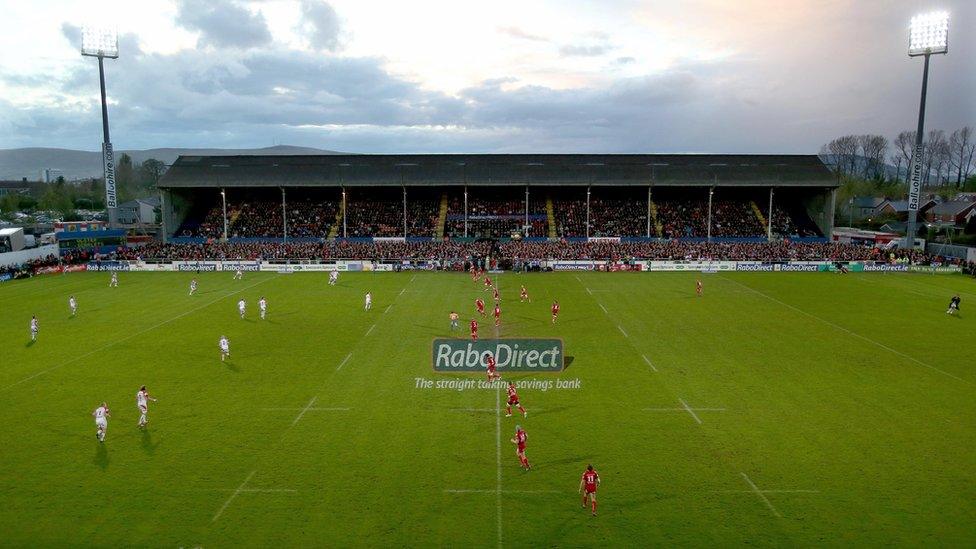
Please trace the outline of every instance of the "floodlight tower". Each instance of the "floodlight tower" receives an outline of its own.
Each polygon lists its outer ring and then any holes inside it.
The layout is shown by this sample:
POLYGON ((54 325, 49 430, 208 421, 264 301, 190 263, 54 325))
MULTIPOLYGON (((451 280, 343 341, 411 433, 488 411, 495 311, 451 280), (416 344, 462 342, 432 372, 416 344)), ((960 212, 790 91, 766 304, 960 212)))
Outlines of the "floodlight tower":
POLYGON ((910 171, 908 201, 909 215, 905 245, 909 248, 914 248, 917 214, 919 207, 922 182, 924 120, 930 56, 934 54, 946 54, 948 50, 948 12, 933 12, 913 17, 911 21, 908 56, 912 57, 923 56, 924 60, 921 94, 915 145, 910 171))
POLYGON ((103 135, 103 168, 106 198, 106 209, 110 226, 116 226, 118 221, 114 152, 110 139, 103 59, 117 59, 119 55, 117 31, 85 26, 83 30, 81 52, 82 56, 96 57, 98 59, 103 135))

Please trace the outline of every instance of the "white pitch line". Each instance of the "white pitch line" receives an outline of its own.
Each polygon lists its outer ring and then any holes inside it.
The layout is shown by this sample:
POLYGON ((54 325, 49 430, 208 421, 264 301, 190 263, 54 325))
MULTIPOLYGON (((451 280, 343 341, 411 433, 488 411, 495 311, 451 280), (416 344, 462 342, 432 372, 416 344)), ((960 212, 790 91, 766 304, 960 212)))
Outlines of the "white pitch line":
POLYGON ((599 307, 600 307, 605 314, 609 314, 607 309, 605 308, 603 304, 598 302, 599 307))
POLYGON ((500 388, 496 390, 496 460, 497 464, 496 487, 497 542, 498 547, 502 547, 502 500, 502 475, 501 452, 501 417, 500 388))
POLYGON ((373 324, 366 333, 364 337, 368 337, 376 326, 377 325, 373 324))
POLYGON ((474 412, 482 412, 486 413, 491 412, 496 412, 496 409, 482 408, 452 408, 451 411, 474 412))
POLYGON ((385 308, 383 315, 384 314, 388 313, 392 306, 392 303, 385 308))
MULTIPOLYGON (((497 489, 445 489, 444 493, 496 493, 497 489)), ((504 490, 503 493, 521 493, 525 494, 544 493, 564 493, 557 490, 504 490)))
POLYGON ((641 355, 643 359, 652 370, 656 372, 658 371, 656 367, 654 365, 646 355, 643 354, 641 355))
POLYGON ((592 290, 588 287, 585 287, 586 290, 588 294, 592 296, 593 294, 592 290))
POLYGON ((405 292, 406 291, 406 287, 405 287, 399 292, 398 296, 402 296, 405 292))
POLYGON ((779 304, 841 331, 870 343, 885 350, 914 362, 920 365, 962 382, 973 383, 929 364, 909 355, 853 331, 782 301, 763 292, 730 278, 724 278, 759 295, 779 304))
POLYGON ((247 477, 244 481, 230 496, 221 507, 215 515, 212 520, 212 522, 216 522, 229 505, 241 492, 246 486, 246 485, 256 473, 256 470, 253 470, 247 477))
POLYGON ((625 330, 619 325, 617 325, 618 330, 622 333, 625 338, 629 338, 629 336, 625 330))
POLYGON ((695 413, 693 409, 689 407, 687 403, 683 399, 679 399, 679 400, 684 408, 695 420, 698 424, 702 424, 701 420, 695 413))
POLYGON ((350 353, 346 355, 346 356, 338 366, 335 371, 337 371, 341 370, 351 356, 351 351, 350 353))
POLYGON ((231 296, 273 279, 267 278, 241 289, 237 290, 208 302, 204 304, 147 328, 118 339, 90 351, 74 357, 61 364, 38 372, 7 386, 3 387, 0 391, 5 391, 35 378, 66 366, 124 342, 130 340, 205 308, 231 296))
POLYGON ((749 485, 754 493, 755 493, 763 500, 766 505, 775 516, 779 518, 781 517, 781 515, 762 491, 758 489, 758 488, 748 476, 746 473, 742 472, 741 475, 743 478, 749 485))
POLYGON ((417 275, 415 274, 413 274, 409 281, 411 284, 414 281, 417 275))
MULTIPOLYGON (((820 493, 820 490, 778 490, 762 489, 758 491, 765 494, 792 493, 810 493, 808 494, 820 493)), ((756 490, 726 490, 716 491, 713 493, 754 493, 756 490)))
POLYGON ((348 411, 352 408, 344 407, 313 407, 309 408, 293 407, 268 407, 266 408, 262 408, 262 411, 298 411, 305 410, 308 412, 331 411, 348 411))
MULTIPOLYGON (((670 408, 643 408, 644 411, 673 412, 678 411, 683 412, 688 411, 683 407, 674 407, 670 408)), ((698 411, 710 411, 714 412, 721 411, 726 411, 726 408, 696 408, 691 409, 698 411)))
POLYGON ((308 412, 310 408, 312 408, 317 399, 317 396, 311 399, 306 407, 302 409, 298 415, 293 421, 291 425, 293 426, 296 425, 299 420, 308 412))

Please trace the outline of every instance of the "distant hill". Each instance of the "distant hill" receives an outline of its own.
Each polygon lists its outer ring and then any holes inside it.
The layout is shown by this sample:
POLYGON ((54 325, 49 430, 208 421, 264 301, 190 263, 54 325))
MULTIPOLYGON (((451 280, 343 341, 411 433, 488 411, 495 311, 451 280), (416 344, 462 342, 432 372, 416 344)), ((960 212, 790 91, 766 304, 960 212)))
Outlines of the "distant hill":
MULTIPOLYGON (((30 180, 39 180, 41 168, 51 168, 61 170, 67 180, 79 179, 91 177, 101 177, 102 173, 101 151, 86 151, 51 148, 22 148, 18 149, 0 149, 0 180, 18 180, 26 176, 30 180)), ((272 147, 253 149, 181 148, 160 148, 144 150, 116 150, 117 157, 123 153, 129 154, 135 163, 140 163, 151 157, 171 165, 179 155, 317 155, 342 154, 338 152, 314 148, 282 145, 272 147)))

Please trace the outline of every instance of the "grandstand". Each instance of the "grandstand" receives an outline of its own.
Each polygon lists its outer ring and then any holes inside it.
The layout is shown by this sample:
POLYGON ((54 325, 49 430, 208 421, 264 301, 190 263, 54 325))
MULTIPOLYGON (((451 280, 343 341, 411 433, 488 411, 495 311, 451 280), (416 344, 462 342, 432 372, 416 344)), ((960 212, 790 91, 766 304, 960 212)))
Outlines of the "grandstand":
POLYGON ((175 244, 227 238, 230 242, 391 238, 417 239, 582 239, 591 238, 658 239, 723 242, 776 240, 820 241, 831 229, 836 180, 815 155, 648 155, 472 154, 462 155, 201 156, 181 156, 160 181, 165 239, 175 244))

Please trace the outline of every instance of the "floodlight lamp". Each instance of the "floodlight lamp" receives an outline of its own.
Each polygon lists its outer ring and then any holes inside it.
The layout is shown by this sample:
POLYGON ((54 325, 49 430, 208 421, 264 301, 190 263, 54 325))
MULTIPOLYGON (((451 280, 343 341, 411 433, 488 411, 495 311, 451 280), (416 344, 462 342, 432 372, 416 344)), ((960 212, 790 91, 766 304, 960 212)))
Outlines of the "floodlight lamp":
POLYGON ((82 45, 81 52, 83 56, 110 58, 114 59, 119 57, 118 37, 117 30, 94 27, 84 27, 82 34, 82 45))
POLYGON ((945 54, 948 50, 948 30, 949 16, 947 12, 941 11, 918 15, 912 18, 910 28, 909 56, 917 56, 935 54, 945 54))

